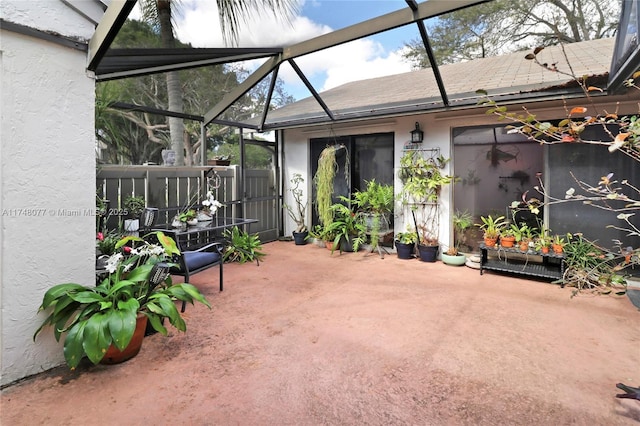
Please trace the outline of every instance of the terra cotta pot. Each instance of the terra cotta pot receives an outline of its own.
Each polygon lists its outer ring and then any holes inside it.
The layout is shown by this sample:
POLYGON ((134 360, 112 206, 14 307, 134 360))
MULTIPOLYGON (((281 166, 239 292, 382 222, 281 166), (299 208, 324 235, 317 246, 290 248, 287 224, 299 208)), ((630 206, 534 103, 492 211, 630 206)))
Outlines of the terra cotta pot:
POLYGON ((143 314, 139 313, 136 320, 136 328, 129 344, 122 352, 113 344, 108 348, 103 358, 100 362, 102 364, 117 364, 128 360, 136 356, 140 351, 144 337, 147 323, 147 316, 143 314))

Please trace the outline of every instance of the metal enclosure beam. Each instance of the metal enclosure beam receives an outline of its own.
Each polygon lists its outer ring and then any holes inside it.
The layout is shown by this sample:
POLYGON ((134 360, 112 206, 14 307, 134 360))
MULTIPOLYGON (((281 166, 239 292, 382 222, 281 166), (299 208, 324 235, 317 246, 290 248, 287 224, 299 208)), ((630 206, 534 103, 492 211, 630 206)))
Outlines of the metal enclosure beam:
POLYGON ((130 12, 135 7, 136 1, 118 0, 112 0, 107 9, 102 19, 96 28, 96 30, 88 44, 88 64, 87 68, 91 71, 95 71, 102 57, 108 49, 115 37, 127 18, 130 12))
POLYGON ((417 10, 403 9, 370 19, 354 25, 322 35, 306 41, 284 48, 283 59, 293 58, 373 35, 419 21, 437 16, 474 5, 487 2, 489 0, 429 0, 417 5, 417 10))
POLYGON ((281 57, 271 57, 255 71, 244 80, 241 84, 237 86, 230 92, 216 105, 204 115, 205 119, 205 125, 209 124, 220 115, 235 102, 250 90, 266 76, 282 63, 281 57))
POLYGON ((485 3, 492 0, 430 0, 416 5, 416 10, 411 3, 408 8, 393 12, 338 30, 284 48, 281 55, 273 57, 259 68, 234 90, 224 97, 221 101, 205 114, 205 125, 218 118, 223 112, 248 91, 277 66, 284 61, 376 34, 392 29, 478 4, 485 3))

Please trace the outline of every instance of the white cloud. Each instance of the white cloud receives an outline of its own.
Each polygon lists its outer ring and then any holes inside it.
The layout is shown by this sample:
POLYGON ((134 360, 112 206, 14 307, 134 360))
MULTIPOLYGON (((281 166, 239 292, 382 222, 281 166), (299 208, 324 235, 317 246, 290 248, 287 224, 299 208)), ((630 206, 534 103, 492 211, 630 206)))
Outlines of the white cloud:
MULTIPOLYGON (((402 59, 401 50, 388 52, 381 43, 370 39, 361 39, 296 58, 295 61, 312 83, 317 91, 321 92, 348 82, 410 71, 410 65, 402 59)), ((250 17, 240 30, 238 46, 249 47, 287 46, 331 32, 332 28, 324 24, 312 21, 305 16, 297 15, 288 23, 276 18, 270 13, 263 13, 262 16, 250 17)), ((190 43, 195 47, 224 47, 217 6, 215 1, 184 0, 181 4, 181 16, 177 17, 176 34, 181 41, 190 43)), ((286 65, 280 68, 279 76, 285 83, 285 90, 298 98, 306 96, 307 92, 302 82, 290 66, 286 65)), ((242 64, 246 69, 252 70, 258 67, 264 60, 247 61, 242 64)))
MULTIPOLYGON (((238 37, 238 47, 260 47, 285 46, 329 32, 331 28, 325 25, 316 23, 303 16, 298 15, 291 18, 289 23, 281 18, 276 18, 271 12, 264 12, 259 16, 249 17, 240 27, 238 37)), ((217 4, 213 1, 192 1, 183 2, 182 16, 178 18, 176 28, 177 37, 182 41, 191 43, 195 47, 221 47, 225 46, 220 25, 217 4)))

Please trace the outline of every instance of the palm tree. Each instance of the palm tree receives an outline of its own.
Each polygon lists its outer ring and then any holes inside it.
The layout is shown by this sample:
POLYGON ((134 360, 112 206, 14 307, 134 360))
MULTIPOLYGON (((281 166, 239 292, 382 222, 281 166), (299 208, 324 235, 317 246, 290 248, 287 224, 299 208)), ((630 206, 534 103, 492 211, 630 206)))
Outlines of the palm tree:
MULTIPOLYGON (((216 0, 219 12, 219 16, 225 42, 236 44, 240 25, 253 13, 259 13, 268 10, 276 16, 282 16, 287 20, 296 9, 298 2, 294 0, 216 0)), ((144 19, 159 27, 163 48, 175 48, 176 42, 173 30, 172 8, 180 7, 180 0, 142 0, 140 3, 144 19)), ((185 136, 183 119, 170 117, 169 121, 171 140, 171 149, 176 150, 176 165, 184 165, 184 142, 185 136)), ((183 112, 182 91, 178 71, 171 71, 166 73, 168 101, 169 110, 175 112, 183 112)))

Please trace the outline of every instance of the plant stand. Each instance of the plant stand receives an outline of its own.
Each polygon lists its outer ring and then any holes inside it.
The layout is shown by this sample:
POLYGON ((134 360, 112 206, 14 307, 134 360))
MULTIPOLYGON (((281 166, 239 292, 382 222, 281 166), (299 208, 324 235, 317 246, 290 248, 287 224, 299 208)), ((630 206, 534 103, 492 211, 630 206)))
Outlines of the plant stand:
MULTIPOLYGON (((565 267, 564 254, 533 252, 523 252, 516 248, 506 248, 497 246, 493 247, 489 247, 482 243, 479 246, 481 251, 480 274, 482 275, 484 270, 488 270, 530 276, 547 279, 554 281, 562 278, 565 267), (488 253, 491 252, 498 255, 498 259, 493 258, 489 258, 488 253)), ((560 287, 564 287, 563 283, 560 287)))

